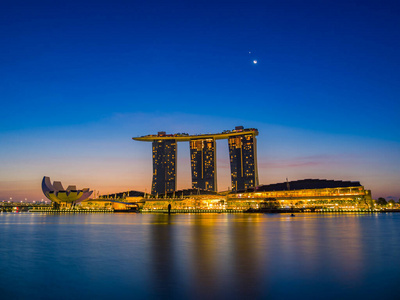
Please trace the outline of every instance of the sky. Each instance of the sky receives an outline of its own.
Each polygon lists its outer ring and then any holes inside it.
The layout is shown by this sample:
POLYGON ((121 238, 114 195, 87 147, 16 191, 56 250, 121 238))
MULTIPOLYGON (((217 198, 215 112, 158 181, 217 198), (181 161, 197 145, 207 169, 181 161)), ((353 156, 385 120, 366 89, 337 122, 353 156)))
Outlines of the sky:
MULTIPOLYGON (((373 196, 400 199, 400 123, 399 119, 400 73, 400 3, 396 1, 173 1, 34 1, 2 0, 0 6, 0 97, 2 105, 0 112, 0 200, 30 201, 43 199, 40 180, 45 176, 79 188, 88 187, 104 194, 129 190, 150 191, 152 171, 151 143, 136 142, 130 138, 159 132, 216 133, 239 125, 258 129, 258 159, 260 184, 268 184, 310 178, 360 181, 373 196)), ((218 190, 226 190, 230 184, 227 141, 217 141, 218 190)), ((190 188, 190 160, 188 143, 178 143, 178 188, 190 188)))

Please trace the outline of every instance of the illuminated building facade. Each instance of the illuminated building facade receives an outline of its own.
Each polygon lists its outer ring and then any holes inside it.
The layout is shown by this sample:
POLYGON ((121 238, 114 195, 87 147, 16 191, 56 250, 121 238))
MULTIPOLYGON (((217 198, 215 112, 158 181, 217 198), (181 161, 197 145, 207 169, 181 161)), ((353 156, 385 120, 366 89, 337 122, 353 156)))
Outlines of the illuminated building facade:
POLYGON ((216 177, 216 154, 215 139, 199 139, 197 140, 191 140, 190 143, 191 167, 192 181, 192 188, 196 189, 200 189, 210 191, 216 191, 217 187, 216 177))
POLYGON ((352 210, 367 209, 372 207, 371 191, 364 188, 359 182, 335 180, 306 179, 301 180, 261 186, 247 191, 229 194, 227 200, 231 207, 235 207, 243 209, 250 208, 259 208, 259 204, 265 204, 272 207, 279 208, 295 208, 308 209, 331 210, 339 209, 352 210))
POLYGON ((149 135, 133 138, 133 140, 151 142, 153 143, 153 171, 152 194, 164 194, 175 190, 176 186, 176 150, 177 142, 189 142, 190 147, 191 161, 192 187, 198 189, 213 191, 217 191, 216 160, 216 140, 221 139, 228 139, 231 163, 232 185, 232 190, 237 191, 255 187, 258 183, 256 145, 256 137, 258 134, 258 130, 254 128, 250 128, 244 129, 241 125, 232 130, 226 130, 221 133, 213 134, 208 134, 190 135, 186 133, 168 134, 164 132, 160 132, 156 135, 149 135))
MULTIPOLYGON (((238 191, 252 188, 258 185, 257 155, 256 152, 256 138, 254 132, 243 132, 243 135, 230 136, 228 140, 230 158, 232 191, 238 191)), ((236 127, 236 132, 243 130, 243 127, 236 127)))
POLYGON ((82 201, 82 207, 124 209, 133 207, 139 208, 144 212, 167 212, 170 204, 172 212, 191 213, 235 213, 248 211, 253 212, 308 212, 312 211, 319 212, 368 212, 381 210, 371 196, 371 191, 366 189, 357 181, 350 181, 315 179, 300 180, 259 186, 245 191, 231 192, 227 191, 218 193, 218 192, 202 190, 195 188, 176 191, 153 195, 135 191, 129 191, 101 196, 97 199, 89 199, 82 201))
POLYGON ((371 211, 375 209, 371 195, 371 191, 366 189, 358 182, 334 180, 304 179, 306 180, 301 180, 268 185, 264 185, 241 192, 219 193, 207 192, 199 193, 195 190, 187 190, 179 191, 158 197, 144 199, 143 212, 149 212, 166 211, 170 203, 172 210, 178 212, 242 212, 252 209, 256 210, 261 208, 281 210, 288 209, 295 209, 299 211, 371 211))
MULTIPOLYGON (((160 139, 158 140, 154 140, 152 144, 153 162, 153 171, 152 190, 152 194, 162 194, 174 191, 176 190, 176 163, 177 155, 176 157, 177 145, 175 139, 160 139)), ((162 137, 165 136, 165 132, 159 132, 158 136, 162 137)))

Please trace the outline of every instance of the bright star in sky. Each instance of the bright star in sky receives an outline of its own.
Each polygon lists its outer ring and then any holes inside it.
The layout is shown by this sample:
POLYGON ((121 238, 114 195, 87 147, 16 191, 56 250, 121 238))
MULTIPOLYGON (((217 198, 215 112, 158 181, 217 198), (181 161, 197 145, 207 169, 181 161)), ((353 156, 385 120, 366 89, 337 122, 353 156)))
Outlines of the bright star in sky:
POLYGON ((257 60, 253 60, 253 64, 257 64, 257 60))

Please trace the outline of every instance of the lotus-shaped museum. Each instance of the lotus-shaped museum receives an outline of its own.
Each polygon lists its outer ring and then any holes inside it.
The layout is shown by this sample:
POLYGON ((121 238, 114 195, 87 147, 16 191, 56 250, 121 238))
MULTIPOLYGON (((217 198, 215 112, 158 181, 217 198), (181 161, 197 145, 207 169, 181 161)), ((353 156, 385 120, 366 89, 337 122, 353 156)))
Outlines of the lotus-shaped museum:
POLYGON ((42 190, 45 196, 52 201, 58 204, 64 203, 73 205, 89 198, 93 192, 86 188, 79 190, 73 185, 68 186, 67 189, 64 189, 60 181, 54 181, 52 185, 50 178, 45 176, 42 181, 42 190))

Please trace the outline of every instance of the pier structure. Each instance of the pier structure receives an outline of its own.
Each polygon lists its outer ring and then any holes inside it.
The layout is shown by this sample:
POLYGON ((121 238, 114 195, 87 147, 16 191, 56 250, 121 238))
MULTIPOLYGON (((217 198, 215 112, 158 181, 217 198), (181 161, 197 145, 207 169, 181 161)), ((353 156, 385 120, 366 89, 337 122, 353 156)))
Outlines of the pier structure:
POLYGON ((228 139, 231 173, 231 185, 232 191, 239 191, 254 187, 258 185, 256 138, 258 134, 258 130, 253 128, 246 129, 242 126, 238 126, 233 130, 226 130, 221 133, 211 134, 190 135, 185 133, 169 134, 165 132, 160 132, 156 135, 148 135, 140 137, 134 137, 133 140, 139 141, 152 142, 153 156, 153 171, 152 194, 165 194, 176 190, 177 142, 189 142, 191 159, 192 188, 213 191, 217 191, 216 140, 223 139, 228 139))

